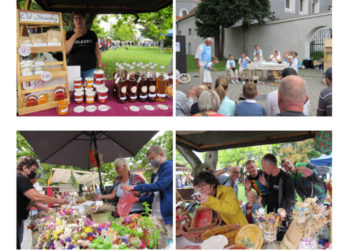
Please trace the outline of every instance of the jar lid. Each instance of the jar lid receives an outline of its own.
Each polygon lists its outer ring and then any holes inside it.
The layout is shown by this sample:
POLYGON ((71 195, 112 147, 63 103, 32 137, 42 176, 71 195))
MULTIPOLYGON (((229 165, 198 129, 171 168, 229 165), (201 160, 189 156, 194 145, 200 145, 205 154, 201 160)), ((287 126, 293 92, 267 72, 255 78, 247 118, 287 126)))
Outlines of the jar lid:
POLYGON ((102 74, 105 72, 103 70, 99 69, 97 70, 96 71, 95 69, 94 74, 102 74))
POLYGON ((77 96, 83 96, 84 94, 85 93, 81 90, 75 90, 74 95, 77 96))
POLYGON ((94 92, 91 88, 91 90, 87 90, 86 93, 87 96, 94 96, 95 94, 95 90, 94 92))
POLYGON ((82 78, 80 76, 79 78, 75 78, 74 81, 82 81, 82 78))
POLYGON ((97 90, 98 93, 107 93, 108 92, 108 88, 104 86, 100 86, 102 87, 98 87, 97 90))
POLYGON ((87 77, 86 76, 85 81, 92 81, 93 79, 93 77, 87 77))

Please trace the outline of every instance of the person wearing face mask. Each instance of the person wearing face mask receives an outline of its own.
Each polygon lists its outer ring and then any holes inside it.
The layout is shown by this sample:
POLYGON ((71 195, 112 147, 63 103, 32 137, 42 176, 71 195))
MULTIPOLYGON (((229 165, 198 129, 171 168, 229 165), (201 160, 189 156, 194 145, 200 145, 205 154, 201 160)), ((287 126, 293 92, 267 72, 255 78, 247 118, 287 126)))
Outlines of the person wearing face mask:
POLYGON ((30 201, 38 202, 47 204, 48 203, 65 204, 69 203, 63 199, 59 199, 47 196, 40 193, 34 188, 30 180, 36 176, 36 171, 39 166, 37 160, 30 156, 21 156, 17 161, 17 249, 21 249, 21 243, 23 239, 24 225, 24 220, 28 218, 29 214, 29 210, 27 210, 28 205, 30 201))
POLYGON ((149 160, 154 172, 151 177, 151 184, 142 184, 131 186, 123 185, 121 189, 128 191, 151 192, 150 196, 145 196, 139 197, 139 201, 142 202, 147 201, 152 204, 152 216, 162 219, 166 225, 168 235, 172 238, 173 210, 173 160, 167 160, 166 156, 162 148, 158 146, 151 146, 147 153, 147 157, 149 160))
POLYGON ((201 195, 200 199, 201 207, 208 207, 218 213, 225 224, 238 224, 242 226, 247 225, 248 222, 240 207, 238 199, 233 190, 230 186, 226 186, 220 185, 215 175, 207 171, 202 171, 195 177, 193 183, 194 187, 198 190, 201 195))
MULTIPOLYGON (((105 199, 112 200, 116 198, 120 199, 123 195, 123 191, 121 188, 122 185, 126 185, 128 186, 133 185, 144 184, 145 180, 140 176, 129 171, 129 162, 127 159, 123 158, 116 158, 113 163, 115 167, 115 169, 118 174, 114 181, 113 190, 110 194, 102 195, 97 195, 96 198, 99 199, 105 199)), ((144 207, 141 202, 135 202, 132 206, 130 213, 140 213, 144 211, 144 207)), ((113 215, 117 216, 117 214, 113 215)))

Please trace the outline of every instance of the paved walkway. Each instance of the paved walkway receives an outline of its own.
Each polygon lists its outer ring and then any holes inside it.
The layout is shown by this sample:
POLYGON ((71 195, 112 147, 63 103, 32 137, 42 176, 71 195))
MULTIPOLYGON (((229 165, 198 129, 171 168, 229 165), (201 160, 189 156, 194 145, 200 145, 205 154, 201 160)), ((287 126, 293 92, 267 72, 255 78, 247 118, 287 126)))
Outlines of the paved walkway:
MULTIPOLYGON (((321 71, 314 69, 304 69, 299 71, 299 75, 307 82, 308 86, 308 92, 310 96, 310 116, 315 116, 317 109, 319 95, 322 89, 327 88, 322 82, 323 78, 323 74, 321 71)), ((258 91, 257 102, 266 107, 266 98, 267 94, 279 88, 277 87, 271 86, 268 84, 272 81, 267 81, 267 79, 264 79, 266 84, 264 85, 258 84, 257 87, 258 91)), ((179 84, 178 89, 186 93, 190 89, 194 86, 199 84, 199 72, 190 72, 191 78, 191 82, 188 84, 179 84)), ((235 83, 231 84, 231 82, 229 86, 228 96, 232 99, 237 101, 242 93, 242 84, 235 83)), ((213 80, 221 76, 226 76, 226 71, 218 71, 216 72, 212 72, 212 76, 213 80)))

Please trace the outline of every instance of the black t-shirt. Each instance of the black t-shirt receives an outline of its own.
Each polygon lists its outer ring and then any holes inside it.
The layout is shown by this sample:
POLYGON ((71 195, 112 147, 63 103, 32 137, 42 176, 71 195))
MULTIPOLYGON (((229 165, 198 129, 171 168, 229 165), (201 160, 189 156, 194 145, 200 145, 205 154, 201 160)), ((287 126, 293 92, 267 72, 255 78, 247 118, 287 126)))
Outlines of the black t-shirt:
POLYGON ((270 194, 268 197, 267 207, 267 211, 268 213, 273 212, 277 212, 277 211, 279 207, 278 201, 279 187, 279 181, 281 177, 282 171, 280 171, 280 173, 276 176, 269 176, 269 180, 268 181, 270 194))
MULTIPOLYGON (((95 68, 97 65, 97 58, 95 53, 96 45, 96 44, 98 40, 96 35, 95 32, 88 30, 86 34, 83 36, 77 39, 76 40, 71 51, 70 52, 67 56, 68 58, 68 65, 79 65, 81 66, 81 70, 89 70, 95 68)), ((66 34, 66 40, 69 40, 74 33, 74 31, 68 31, 66 34)))
POLYGON ((19 223, 23 220, 28 218, 29 212, 30 211, 26 209, 30 201, 25 195, 24 197, 24 193, 30 189, 34 188, 32 184, 29 180, 29 179, 25 177, 19 173, 17 173, 17 222, 19 223))
POLYGON ((196 103, 194 103, 191 107, 190 114, 193 115, 194 115, 200 112, 199 110, 198 103, 197 101, 196 103))

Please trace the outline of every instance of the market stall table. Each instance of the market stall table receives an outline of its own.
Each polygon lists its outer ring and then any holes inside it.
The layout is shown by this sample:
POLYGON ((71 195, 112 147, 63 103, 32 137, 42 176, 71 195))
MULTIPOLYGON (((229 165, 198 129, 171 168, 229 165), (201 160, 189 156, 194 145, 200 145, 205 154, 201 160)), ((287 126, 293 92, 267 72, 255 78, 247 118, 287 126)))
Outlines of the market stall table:
MULTIPOLYGON (((173 105, 173 101, 167 97, 164 102, 137 102, 133 103, 127 102, 123 104, 117 102, 117 100, 113 92, 113 84, 114 84, 112 80, 108 80, 104 83, 109 90, 108 95, 108 101, 105 105, 110 108, 106 111, 100 111, 98 108, 101 104, 96 101, 92 104, 82 103, 84 104, 78 104, 74 102, 74 96, 72 93, 70 99, 69 110, 67 116, 172 116, 173 105), (73 110, 78 106, 84 106, 85 110, 81 113, 77 113, 73 110), (94 112, 88 112, 85 107, 93 105, 98 109, 94 112), (132 109, 135 110, 137 111, 132 111, 132 109)), ((29 114, 26 116, 57 116, 57 112, 56 108, 52 108, 54 109, 50 109, 29 114)))
POLYGON ((249 80, 251 80, 251 77, 254 76, 256 71, 281 71, 285 68, 289 67, 289 65, 284 63, 266 62, 259 63, 255 62, 254 62, 247 65, 248 75, 249 80))

